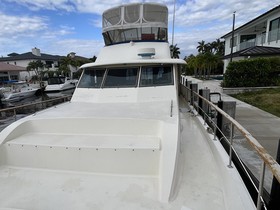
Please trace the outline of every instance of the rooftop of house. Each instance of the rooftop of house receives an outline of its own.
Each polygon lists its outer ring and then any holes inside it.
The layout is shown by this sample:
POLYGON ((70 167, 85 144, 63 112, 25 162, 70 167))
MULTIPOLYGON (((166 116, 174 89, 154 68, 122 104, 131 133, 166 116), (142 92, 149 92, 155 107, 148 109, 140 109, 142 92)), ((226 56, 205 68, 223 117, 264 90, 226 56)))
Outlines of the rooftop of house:
POLYGON ((0 63, 0 72, 7 71, 26 71, 26 68, 18 66, 5 63, 1 62, 0 63))
MULTIPOLYGON (((254 47, 247 48, 233 53, 232 55, 232 57, 236 57, 243 56, 251 56, 268 55, 266 56, 275 55, 279 55, 280 53, 280 48, 275 47, 257 46, 252 46, 254 47)), ((231 55, 230 54, 223 57, 224 59, 229 58, 231 57, 231 55)))
POLYGON ((47 60, 56 61, 65 56, 53 55, 48 54, 40 53, 39 57, 38 55, 35 55, 31 52, 27 52, 22 54, 13 53, 9 54, 11 56, 6 57, 2 57, 0 58, 0 62, 3 61, 7 61, 24 60, 47 60))
MULTIPOLYGON (((241 30, 247 26, 253 23, 258 21, 259 20, 263 18, 265 18, 271 14, 278 11, 276 10, 279 10, 280 12, 280 5, 279 5, 275 7, 259 16, 246 23, 235 29, 235 31, 237 31, 241 30)), ((231 36, 232 32, 231 30, 230 32, 229 32, 221 37, 221 38, 225 38, 229 36, 231 36)))

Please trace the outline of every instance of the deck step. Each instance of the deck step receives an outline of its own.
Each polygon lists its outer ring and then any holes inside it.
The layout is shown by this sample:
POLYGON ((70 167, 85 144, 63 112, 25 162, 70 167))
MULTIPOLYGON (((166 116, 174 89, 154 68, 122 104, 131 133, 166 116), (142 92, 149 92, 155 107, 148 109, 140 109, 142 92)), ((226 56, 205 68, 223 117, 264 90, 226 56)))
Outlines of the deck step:
POLYGON ((127 174, 148 175, 158 175, 160 143, 160 138, 156 136, 142 135, 115 135, 71 134, 37 133, 26 133, 7 142, 0 148, 0 156, 1 164, 17 167, 40 168, 55 170, 69 170, 99 173, 127 174))

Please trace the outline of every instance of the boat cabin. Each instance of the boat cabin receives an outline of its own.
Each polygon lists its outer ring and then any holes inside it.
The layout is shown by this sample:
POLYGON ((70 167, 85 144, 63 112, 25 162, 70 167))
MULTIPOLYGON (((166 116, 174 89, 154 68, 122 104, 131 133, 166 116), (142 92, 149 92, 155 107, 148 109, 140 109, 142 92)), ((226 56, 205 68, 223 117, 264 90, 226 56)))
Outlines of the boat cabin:
POLYGON ((120 7, 116 7, 108 10, 103 13, 103 30, 102 34, 104 38, 105 44, 106 46, 118 43, 121 43, 133 41, 162 41, 167 42, 168 40, 167 34, 168 20, 168 10, 166 6, 162 5, 149 3, 150 4, 132 4, 120 7))

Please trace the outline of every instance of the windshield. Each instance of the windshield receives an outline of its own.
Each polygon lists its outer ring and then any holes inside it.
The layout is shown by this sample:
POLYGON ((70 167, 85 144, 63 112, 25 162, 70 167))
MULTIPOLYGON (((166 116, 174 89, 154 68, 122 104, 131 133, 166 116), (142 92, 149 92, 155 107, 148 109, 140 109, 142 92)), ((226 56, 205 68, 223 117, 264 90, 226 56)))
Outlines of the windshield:
POLYGON ((83 88, 100 88, 102 83, 103 78, 105 71, 105 69, 85 69, 81 79, 78 87, 83 88))
POLYGON ((65 78, 63 77, 53 77, 48 79, 48 84, 50 85, 59 84, 63 84, 65 82, 65 78))
POLYGON ((85 69, 78 85, 78 88, 119 88, 138 87, 136 86, 142 87, 157 86, 172 85, 174 84, 172 66, 168 65, 155 65, 151 66, 147 66, 133 67, 126 67, 99 69, 89 68, 85 69))
POLYGON ((172 85, 173 83, 171 69, 169 66, 152 67, 146 66, 148 67, 142 67, 141 74, 140 82, 140 86, 151 86, 168 85, 172 85))
POLYGON ((104 87, 135 87, 136 85, 136 80, 138 72, 138 68, 118 68, 116 69, 108 69, 107 75, 106 78, 104 85, 104 87))

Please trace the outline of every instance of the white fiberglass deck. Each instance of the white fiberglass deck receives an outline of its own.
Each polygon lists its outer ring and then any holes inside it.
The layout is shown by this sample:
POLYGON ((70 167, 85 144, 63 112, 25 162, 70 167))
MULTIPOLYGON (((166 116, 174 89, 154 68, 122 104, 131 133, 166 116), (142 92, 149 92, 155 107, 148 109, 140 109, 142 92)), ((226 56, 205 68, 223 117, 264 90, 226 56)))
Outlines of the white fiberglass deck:
MULTIPOLYGON (((239 176, 234 169, 228 169, 226 156, 219 142, 211 140, 208 135, 199 123, 197 118, 186 112, 186 108, 182 107, 180 112, 181 130, 181 152, 179 156, 180 177, 174 198, 168 203, 159 202, 159 180, 157 175, 153 173, 142 175, 123 175, 113 174, 109 175, 100 173, 75 171, 71 170, 54 170, 25 167, 16 167, 9 165, 2 165, 0 169, 0 208, 23 209, 112 209, 155 209, 208 210, 229 209, 233 210, 240 209, 252 209, 253 204, 248 201, 248 194, 239 176)), ((8 142, 14 146, 18 146, 18 150, 22 147, 27 147, 33 144, 32 138, 27 142, 19 137, 8 142)), ((62 153, 66 153, 76 146, 73 139, 68 142, 62 140, 57 144, 62 147, 69 146, 69 149, 64 148, 62 153)), ((56 146, 49 140, 40 139, 37 145, 44 147, 56 146)), ((146 139, 149 143, 150 148, 160 149, 158 143, 158 139, 146 139)), ((96 145, 90 145, 84 144, 84 147, 96 147, 96 145)), ((124 140, 123 145, 128 145, 126 141, 130 140, 124 140)))

